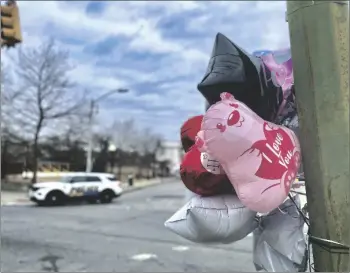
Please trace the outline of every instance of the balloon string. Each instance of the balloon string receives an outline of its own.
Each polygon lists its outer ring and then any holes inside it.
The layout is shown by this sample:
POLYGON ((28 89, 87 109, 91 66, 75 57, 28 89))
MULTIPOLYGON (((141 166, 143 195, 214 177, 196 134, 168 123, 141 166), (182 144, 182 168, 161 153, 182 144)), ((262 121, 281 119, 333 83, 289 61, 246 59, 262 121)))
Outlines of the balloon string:
POLYGON ((280 208, 279 206, 278 209, 283 215, 289 214, 287 213, 289 212, 286 212, 281 209, 280 208))
POLYGON ((299 207, 296 203, 294 199, 289 192, 288 196, 289 198, 293 203, 297 209, 298 211, 301 215, 304 221, 308 226, 308 227, 310 226, 308 217, 306 217, 304 213, 299 207))

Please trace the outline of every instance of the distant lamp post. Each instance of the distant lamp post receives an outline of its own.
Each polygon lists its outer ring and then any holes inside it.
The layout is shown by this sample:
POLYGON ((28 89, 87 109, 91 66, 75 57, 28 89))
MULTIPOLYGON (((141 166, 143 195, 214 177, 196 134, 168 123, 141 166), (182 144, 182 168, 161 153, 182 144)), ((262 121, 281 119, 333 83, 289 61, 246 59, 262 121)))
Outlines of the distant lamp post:
POLYGON ((123 88, 119 88, 117 89, 113 89, 90 101, 90 105, 88 117, 89 132, 88 133, 88 144, 86 162, 86 172, 91 172, 92 168, 92 156, 93 136, 93 130, 92 125, 93 127, 93 121, 96 107, 98 102, 104 99, 105 99, 111 95, 117 93, 125 93, 129 92, 129 89, 123 88))

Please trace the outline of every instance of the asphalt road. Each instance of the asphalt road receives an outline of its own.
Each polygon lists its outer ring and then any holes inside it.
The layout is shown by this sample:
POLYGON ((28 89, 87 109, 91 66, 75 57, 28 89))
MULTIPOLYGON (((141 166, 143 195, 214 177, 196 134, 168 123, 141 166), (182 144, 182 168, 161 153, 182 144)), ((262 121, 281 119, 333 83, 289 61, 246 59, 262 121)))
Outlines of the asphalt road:
POLYGON ((255 271, 252 261, 252 237, 248 237, 243 240, 231 245, 224 245, 206 246, 192 243, 168 231, 163 224, 184 202, 185 191, 180 182, 171 182, 126 194, 108 205, 72 205, 61 207, 46 208, 31 206, 7 206, 1 208, 1 272, 155 272, 216 272, 255 271))

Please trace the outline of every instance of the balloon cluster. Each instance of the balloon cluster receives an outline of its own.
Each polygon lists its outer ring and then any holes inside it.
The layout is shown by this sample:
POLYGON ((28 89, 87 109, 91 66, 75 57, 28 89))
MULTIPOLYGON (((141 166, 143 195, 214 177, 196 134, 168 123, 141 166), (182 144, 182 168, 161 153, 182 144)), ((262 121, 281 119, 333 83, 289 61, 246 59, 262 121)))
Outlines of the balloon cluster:
POLYGON ((198 89, 206 99, 210 106, 204 115, 192 117, 185 122, 181 128, 181 139, 183 148, 186 153, 180 167, 180 174, 183 182, 188 189, 201 196, 210 196, 222 194, 236 194, 244 206, 254 211, 263 213, 271 211, 281 205, 287 197, 298 172, 301 158, 299 141, 295 132, 287 127, 296 117, 295 96, 293 86, 293 78, 292 63, 290 58, 284 62, 278 64, 270 51, 259 55, 252 56, 248 54, 219 32, 216 37, 213 52, 204 78, 198 85, 198 89))
POLYGON ((171 231, 192 242, 208 244, 227 244, 241 240, 249 234, 253 234, 253 262, 257 271, 276 272, 298 272, 305 263, 305 255, 307 247, 302 224, 304 220, 300 212, 300 202, 298 194, 288 195, 298 171, 301 159, 299 142, 297 138, 298 128, 298 118, 296 110, 291 56, 286 50, 276 52, 262 51, 249 55, 219 32, 216 37, 213 52, 204 78, 198 85, 198 89, 210 105, 205 114, 189 118, 181 128, 181 139, 183 148, 186 153, 180 167, 181 178, 186 187, 194 193, 181 208, 176 211, 164 224, 171 231))

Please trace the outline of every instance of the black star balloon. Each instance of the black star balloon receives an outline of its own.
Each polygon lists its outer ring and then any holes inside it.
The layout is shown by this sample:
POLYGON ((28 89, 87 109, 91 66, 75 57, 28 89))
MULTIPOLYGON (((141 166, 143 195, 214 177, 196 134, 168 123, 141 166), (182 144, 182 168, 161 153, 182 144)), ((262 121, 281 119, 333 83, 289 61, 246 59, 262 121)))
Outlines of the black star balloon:
POLYGON ((262 61, 259 57, 252 56, 247 53, 222 34, 218 33, 216 36, 211 57, 205 74, 202 81, 198 85, 198 89, 211 105, 221 100, 219 95, 223 92, 231 93, 236 99, 244 103, 262 118, 268 121, 272 121, 275 117, 278 108, 282 99, 282 91, 280 87, 275 85, 271 79, 271 72, 267 69, 262 61))

